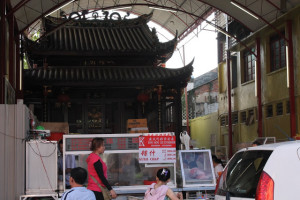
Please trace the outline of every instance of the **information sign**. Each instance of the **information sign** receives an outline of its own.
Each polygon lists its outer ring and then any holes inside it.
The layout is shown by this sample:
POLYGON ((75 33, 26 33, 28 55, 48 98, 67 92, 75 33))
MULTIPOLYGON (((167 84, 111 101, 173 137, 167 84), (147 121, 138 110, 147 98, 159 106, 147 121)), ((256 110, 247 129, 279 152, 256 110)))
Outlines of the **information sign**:
POLYGON ((159 134, 155 133, 157 134, 151 134, 143 135, 139 137, 139 162, 142 163, 175 163, 176 161, 176 138, 173 134, 169 133, 165 133, 159 134))
MULTIPOLYGON (((138 150, 139 145, 138 147, 139 138, 137 137, 103 137, 106 150, 138 150)), ((66 150, 69 151, 90 151, 90 144, 93 138, 67 138, 66 141, 66 150)))

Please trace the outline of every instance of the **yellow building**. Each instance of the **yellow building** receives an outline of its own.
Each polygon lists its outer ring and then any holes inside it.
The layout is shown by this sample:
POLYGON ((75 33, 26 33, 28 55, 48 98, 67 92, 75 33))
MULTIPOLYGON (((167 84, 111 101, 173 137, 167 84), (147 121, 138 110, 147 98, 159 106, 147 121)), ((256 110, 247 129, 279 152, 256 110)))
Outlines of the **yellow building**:
MULTIPOLYGON (((239 148, 241 144, 248 144, 258 137, 266 137, 275 136, 277 141, 283 141, 295 136, 298 132, 299 120, 299 114, 300 74, 300 7, 298 6, 273 22, 256 32, 248 35, 238 40, 219 34, 219 49, 227 49, 226 46, 229 46, 230 56, 230 61, 226 57, 226 51, 224 50, 218 65, 219 73, 219 121, 220 145, 224 145, 230 147, 229 137, 230 129, 232 130, 232 148, 233 152, 239 148), (228 69, 227 62, 230 62, 230 94, 228 91, 228 69), (231 109, 231 117, 228 114, 231 109), (228 122, 230 118, 232 125, 228 122)), ((230 23, 234 22, 229 20, 227 24, 228 32, 233 34, 233 37, 237 37, 230 29, 230 23)))

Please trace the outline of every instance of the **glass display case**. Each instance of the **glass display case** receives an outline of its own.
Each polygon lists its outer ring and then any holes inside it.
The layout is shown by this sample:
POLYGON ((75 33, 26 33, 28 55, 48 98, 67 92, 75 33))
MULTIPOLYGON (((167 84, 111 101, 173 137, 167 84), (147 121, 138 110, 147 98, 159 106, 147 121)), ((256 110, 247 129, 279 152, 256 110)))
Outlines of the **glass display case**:
POLYGON ((171 171, 171 179, 168 185, 171 189, 176 187, 176 168, 175 163, 154 163, 156 164, 139 163, 139 136, 142 134, 88 134, 84 135, 64 135, 64 155, 75 155, 76 167, 82 167, 87 169, 86 159, 91 152, 89 148, 91 140, 95 137, 99 137, 104 138, 105 147, 106 147, 104 154, 101 155, 102 160, 105 162, 108 168, 108 181, 118 194, 139 193, 144 193, 147 188, 151 183, 156 181, 156 176, 157 170, 163 167, 168 167, 171 171))
MULTIPOLYGON (((138 153, 127 152, 109 153, 105 152, 101 157, 103 161, 107 164, 108 172, 108 182, 115 188, 120 188, 124 187, 124 189, 129 187, 144 188, 145 185, 149 185, 153 182, 156 182, 156 174, 157 170, 163 167, 167 167, 171 170, 171 174, 174 175, 174 165, 170 164, 149 164, 139 163, 138 158, 138 153)), ((75 157, 77 167, 82 167, 87 169, 86 160, 89 154, 72 154, 76 156, 75 157)), ((174 176, 172 176, 169 185, 171 186, 175 186, 174 176)))
POLYGON ((214 174, 214 170, 212 162, 211 152, 208 148, 204 150, 183 150, 179 151, 179 156, 181 168, 182 182, 183 187, 190 187, 215 186, 216 182, 214 174))

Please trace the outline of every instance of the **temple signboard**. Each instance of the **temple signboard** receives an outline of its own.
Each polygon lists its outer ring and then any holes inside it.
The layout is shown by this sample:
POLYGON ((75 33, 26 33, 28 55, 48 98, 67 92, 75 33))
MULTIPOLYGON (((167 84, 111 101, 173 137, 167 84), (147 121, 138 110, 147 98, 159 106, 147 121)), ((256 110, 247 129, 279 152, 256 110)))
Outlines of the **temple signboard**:
POLYGON ((151 134, 143 135, 139 137, 139 162, 142 163, 175 163, 176 161, 176 139, 174 134, 172 133, 157 133, 155 134, 151 134))

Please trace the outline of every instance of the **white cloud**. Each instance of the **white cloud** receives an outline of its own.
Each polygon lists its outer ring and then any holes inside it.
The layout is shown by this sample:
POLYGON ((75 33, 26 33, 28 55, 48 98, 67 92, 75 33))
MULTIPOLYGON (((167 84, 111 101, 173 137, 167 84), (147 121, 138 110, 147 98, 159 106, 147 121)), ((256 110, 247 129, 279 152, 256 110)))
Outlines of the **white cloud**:
MULTIPOLYGON (((198 37, 195 37, 188 42, 184 45, 185 57, 185 64, 189 64, 194 58, 194 65, 193 63, 194 68, 193 77, 197 77, 217 67, 217 46, 216 33, 214 32, 202 30, 198 35, 198 37)), ((178 44, 179 50, 175 51, 171 59, 167 62, 166 66, 172 68, 178 68, 184 66, 183 60, 183 48, 181 44, 178 44)))
MULTIPOLYGON (((217 39, 216 41, 217 34, 212 27, 208 25, 206 26, 204 22, 201 26, 204 27, 202 30, 198 29, 191 33, 178 44, 177 48, 174 52, 173 56, 167 61, 166 66, 168 68, 179 68, 184 66, 184 53, 185 51, 185 65, 189 64, 194 58, 194 63, 193 65, 194 69, 193 76, 197 77, 217 67, 217 39), (184 52, 183 50, 184 45, 184 52)), ((158 36, 161 42, 165 42, 170 40, 175 37, 158 25, 151 22, 148 22, 149 27, 155 27, 157 31, 158 36)))

